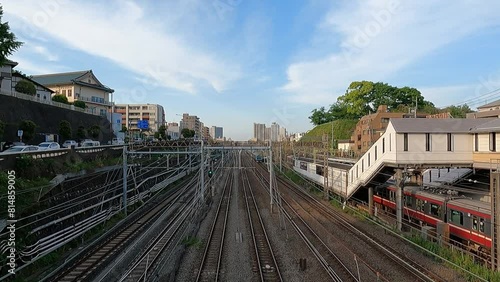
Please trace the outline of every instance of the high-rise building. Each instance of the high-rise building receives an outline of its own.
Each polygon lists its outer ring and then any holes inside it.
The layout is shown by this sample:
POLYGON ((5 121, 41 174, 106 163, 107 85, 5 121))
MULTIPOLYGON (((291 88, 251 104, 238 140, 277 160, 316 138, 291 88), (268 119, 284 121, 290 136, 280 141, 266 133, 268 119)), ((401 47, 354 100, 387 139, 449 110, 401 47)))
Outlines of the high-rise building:
POLYGON ((280 127, 279 133, 279 137, 278 141, 286 141, 287 139, 287 135, 286 128, 282 127, 280 127))
POLYGON ((138 124, 139 120, 147 120, 150 129, 154 132, 158 131, 160 126, 165 125, 165 114, 164 110, 162 106, 157 104, 117 104, 114 108, 116 113, 122 114, 122 125, 126 126, 128 130, 133 131, 139 131, 138 124))
POLYGON ((268 141, 271 140, 271 128, 269 127, 267 127, 265 128, 264 141, 268 141))
POLYGON ((204 126, 203 129, 202 133, 202 137, 205 141, 206 140, 210 139, 210 131, 209 127, 204 126))
POLYGON ((195 136, 199 138, 203 137, 203 125, 200 120, 198 116, 192 116, 187 113, 184 113, 181 122, 180 128, 181 132, 185 128, 195 131, 195 136))
POLYGON ((222 127, 212 126, 210 129, 210 135, 212 139, 217 140, 223 139, 223 129, 222 127))
POLYGON ((262 124, 254 123, 254 139, 257 141, 265 141, 266 137, 266 128, 265 124, 262 124))
POLYGON ((280 132, 280 128, 279 124, 278 124, 274 122, 271 124, 270 131, 270 137, 269 137, 272 142, 275 142, 279 141, 280 132))

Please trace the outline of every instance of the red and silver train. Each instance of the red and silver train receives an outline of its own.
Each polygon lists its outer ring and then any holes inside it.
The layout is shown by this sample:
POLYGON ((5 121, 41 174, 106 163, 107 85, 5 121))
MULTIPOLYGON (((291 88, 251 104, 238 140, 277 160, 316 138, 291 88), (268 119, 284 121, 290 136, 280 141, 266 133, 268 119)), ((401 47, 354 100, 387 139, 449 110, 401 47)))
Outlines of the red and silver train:
MULTIPOLYGON (((408 186, 403 189, 404 193, 404 208, 403 213, 405 218, 414 222, 435 227, 442 222, 448 224, 451 239, 460 242, 477 251, 490 253, 492 243, 491 236, 491 208, 489 203, 481 201, 464 198, 443 194, 439 194, 426 191, 419 187, 408 186)), ((374 202, 378 209, 382 209, 394 213, 396 209, 396 187, 391 185, 390 186, 378 189, 374 196, 374 202)))

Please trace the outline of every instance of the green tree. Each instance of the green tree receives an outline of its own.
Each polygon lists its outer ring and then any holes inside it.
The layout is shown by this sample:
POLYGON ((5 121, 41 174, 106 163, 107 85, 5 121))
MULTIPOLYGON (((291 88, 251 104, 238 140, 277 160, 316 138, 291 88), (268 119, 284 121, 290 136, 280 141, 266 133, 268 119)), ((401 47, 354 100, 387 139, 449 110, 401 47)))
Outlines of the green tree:
POLYGON ((61 103, 65 104, 69 104, 67 97, 63 95, 59 94, 58 95, 54 95, 52 98, 52 101, 61 103))
POLYGON ((72 104, 76 107, 78 107, 84 109, 86 108, 86 105, 84 101, 76 100, 78 101, 76 101, 72 104))
POLYGON ((66 140, 70 139, 72 135, 72 131, 70 122, 66 120, 62 120, 59 125, 59 135, 65 140, 66 140))
POLYGON ((453 118, 465 118, 467 113, 469 113, 473 112, 471 108, 466 104, 459 106, 451 106, 444 109, 443 108, 443 112, 449 112, 453 118))
POLYGON ((325 123, 329 121, 330 121, 329 113, 325 111, 325 109, 326 108, 322 107, 318 109, 314 109, 311 113, 311 115, 309 118, 314 125, 317 125, 325 123))
POLYGON ((101 129, 99 125, 95 125, 91 126, 88 130, 89 135, 93 138, 95 139, 98 138, 101 131, 101 129))
POLYGON ((195 136, 195 131, 193 130, 187 129, 189 128, 186 128, 182 129, 181 133, 184 138, 191 138, 195 136))
POLYGON ((0 5, 0 66, 5 65, 10 55, 22 46, 22 42, 18 41, 14 33, 11 32, 8 22, 2 22, 3 13, 3 9, 0 5))
POLYGON ((22 139, 27 141, 27 142, 32 140, 35 134, 35 130, 37 125, 32 121, 30 120, 22 120, 19 124, 19 129, 22 130, 23 130, 23 134, 22 139))
POLYGON ((158 132, 160 136, 163 140, 167 139, 166 136, 166 131, 167 129, 165 125, 161 125, 159 128, 158 132))
POLYGON ((77 138, 81 139, 85 139, 86 137, 86 130, 84 126, 79 126, 77 130, 77 138))
POLYGON ((121 132, 127 132, 128 130, 126 126, 124 125, 122 125, 122 127, 120 131, 121 132))
POLYGON ((31 82, 27 80, 21 80, 16 84, 15 89, 17 92, 27 94, 32 96, 36 95, 36 86, 31 82))

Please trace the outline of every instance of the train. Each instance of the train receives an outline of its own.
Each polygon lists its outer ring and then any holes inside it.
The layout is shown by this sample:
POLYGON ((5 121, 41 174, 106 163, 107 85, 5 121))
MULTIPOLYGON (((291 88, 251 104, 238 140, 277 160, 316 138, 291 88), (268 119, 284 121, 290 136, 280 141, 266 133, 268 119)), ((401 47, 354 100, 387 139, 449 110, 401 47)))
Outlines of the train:
POLYGON ((260 155, 257 155, 255 158, 256 162, 264 162, 264 158, 260 155))
MULTIPOLYGON (((403 203, 404 207, 403 214, 405 219, 411 222, 429 226, 437 228, 438 225, 448 225, 450 239, 463 244, 470 250, 483 254, 487 254, 491 253, 492 241, 491 207, 489 203, 482 201, 455 195, 449 195, 445 193, 438 193, 425 190, 418 186, 406 186, 403 190, 403 203)), ((373 198, 375 206, 380 210, 396 214, 396 186, 390 185, 385 187, 378 187, 375 191, 373 198)))

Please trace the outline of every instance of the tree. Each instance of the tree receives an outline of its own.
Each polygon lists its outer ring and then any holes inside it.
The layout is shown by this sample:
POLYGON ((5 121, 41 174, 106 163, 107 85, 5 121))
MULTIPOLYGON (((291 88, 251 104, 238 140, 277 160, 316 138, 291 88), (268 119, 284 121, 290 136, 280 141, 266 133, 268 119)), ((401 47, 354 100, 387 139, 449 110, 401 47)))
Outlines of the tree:
POLYGON ((191 138, 195 136, 195 131, 193 130, 187 129, 189 128, 186 128, 182 129, 181 133, 184 138, 191 138))
POLYGON ((72 135, 72 131, 70 122, 66 120, 62 120, 59 125, 59 135, 65 140, 66 140, 70 139, 72 135))
POLYGON ((120 132, 127 132, 128 130, 126 126, 124 125, 122 125, 122 130, 121 128, 120 132))
POLYGON ((86 130, 84 126, 79 126, 77 130, 77 138, 81 139, 85 139, 86 137, 86 130))
POLYGON ((166 135, 166 131, 167 129, 165 125, 162 125, 160 126, 158 131, 160 136, 163 140, 167 139, 166 135))
POLYGON ((52 101, 61 103, 65 104, 69 104, 67 97, 63 95, 59 94, 58 95, 54 95, 52 98, 52 101))
POLYGON ((309 118, 314 125, 319 125, 325 123, 329 121, 328 113, 326 112, 324 107, 322 107, 318 110, 319 109, 315 109, 310 113, 312 113, 310 117, 309 118))
POLYGON ((467 113, 469 113, 473 112, 470 107, 466 104, 459 106, 451 106, 444 109, 443 108, 443 112, 449 112, 453 118, 465 118, 467 113))
POLYGON ((31 81, 25 80, 21 80, 16 84, 15 89, 17 92, 27 94, 32 96, 36 95, 36 87, 31 81))
POLYGON ((28 141, 32 140, 35 134, 36 125, 33 121, 29 120, 22 120, 19 124, 19 129, 22 130, 23 130, 23 134, 22 139, 28 141))
POLYGON ((23 43, 17 40, 15 34, 11 32, 8 22, 4 22, 2 23, 1 19, 3 16, 3 9, 0 5, 0 66, 5 65, 8 59, 7 58, 15 51, 21 47, 23 43))
POLYGON ((95 125, 91 126, 88 130, 89 135, 93 138, 95 139, 98 138, 101 131, 101 129, 99 125, 95 125))
POLYGON ((78 101, 76 101, 72 104, 76 107, 78 107, 84 109, 86 108, 86 105, 84 101, 76 100, 78 101))

